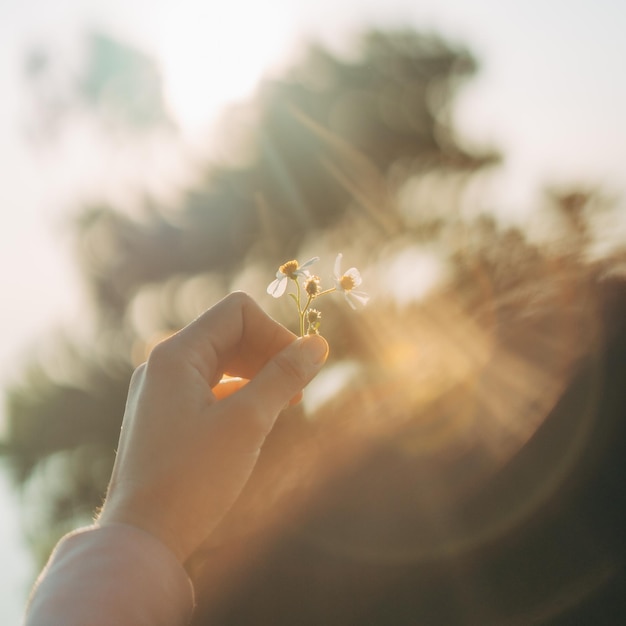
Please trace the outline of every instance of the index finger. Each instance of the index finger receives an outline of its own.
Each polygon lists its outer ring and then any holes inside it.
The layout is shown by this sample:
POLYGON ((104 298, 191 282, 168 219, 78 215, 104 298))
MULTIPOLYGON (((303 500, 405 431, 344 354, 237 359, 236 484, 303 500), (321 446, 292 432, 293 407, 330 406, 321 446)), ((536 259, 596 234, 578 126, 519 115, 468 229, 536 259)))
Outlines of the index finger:
POLYGON ((275 355, 296 339, 295 335, 264 312, 258 304, 248 295, 242 292, 234 292, 224 298, 167 341, 178 343, 185 352, 186 356, 202 373, 204 377, 212 386, 218 383, 224 373, 234 376, 250 379, 275 355))

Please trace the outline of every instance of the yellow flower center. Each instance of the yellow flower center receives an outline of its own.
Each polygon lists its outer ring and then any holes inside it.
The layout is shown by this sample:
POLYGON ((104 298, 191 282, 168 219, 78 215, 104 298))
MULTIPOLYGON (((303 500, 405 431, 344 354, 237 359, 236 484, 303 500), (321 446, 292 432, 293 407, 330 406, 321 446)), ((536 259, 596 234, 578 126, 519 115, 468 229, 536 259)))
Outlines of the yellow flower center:
POLYGON ((355 282, 353 278, 351 276, 347 275, 343 275, 340 280, 339 283, 340 285, 343 290, 348 291, 352 290, 355 286, 355 282))
POLYGON ((290 278, 295 278, 295 272, 299 269, 299 264, 297 260, 291 260, 280 266, 279 271, 283 274, 290 278))

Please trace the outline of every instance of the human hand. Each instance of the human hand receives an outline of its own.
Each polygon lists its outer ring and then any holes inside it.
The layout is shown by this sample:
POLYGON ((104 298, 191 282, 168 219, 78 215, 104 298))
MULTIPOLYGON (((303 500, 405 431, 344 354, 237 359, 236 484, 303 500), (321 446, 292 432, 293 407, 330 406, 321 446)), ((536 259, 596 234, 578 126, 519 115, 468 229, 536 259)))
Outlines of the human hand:
POLYGON ((323 337, 313 335, 298 339, 289 331, 266 315, 250 297, 241 292, 226 297, 181 331, 156 346, 145 363, 136 370, 131 380, 117 456, 107 496, 98 520, 98 524, 117 523, 132 524, 153 534, 170 548, 181 562, 185 561, 213 530, 238 497, 253 470, 263 443, 279 413, 317 373, 326 359, 328 347, 323 337), (226 379, 220 383, 224 374, 240 377, 245 381, 226 379))

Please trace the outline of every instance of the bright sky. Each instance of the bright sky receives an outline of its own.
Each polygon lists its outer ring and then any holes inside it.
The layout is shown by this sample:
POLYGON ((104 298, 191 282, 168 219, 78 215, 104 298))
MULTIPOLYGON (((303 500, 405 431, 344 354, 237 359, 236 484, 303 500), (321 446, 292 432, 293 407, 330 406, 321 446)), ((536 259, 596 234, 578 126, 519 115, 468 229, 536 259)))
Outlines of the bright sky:
MULTIPOLYGON (((301 35, 322 36, 337 46, 345 47, 350 33, 367 24, 426 28, 467 45, 479 59, 482 72, 463 91, 457 113, 458 126, 466 136, 501 148, 507 159, 493 182, 491 203, 502 211, 518 215, 535 202, 543 183, 573 180, 599 184, 626 197, 626 43, 622 33, 626 24, 626 4, 609 0, 420 0, 265 0, 231 0, 223 3, 189 0, 0 0, 0 94, 0 266, 0 288, 5 296, 0 311, 0 326, 5 332, 0 347, 0 385, 16 371, 15 357, 53 326, 80 323, 81 299, 68 241, 63 234, 61 217, 77 196, 100 184, 114 187, 134 176, 111 166, 111 155, 100 156, 89 149, 89 139, 79 134, 51 150, 37 151, 26 141, 21 61, 26 45, 39 42, 62 44, 69 55, 76 55, 80 32, 91 25, 104 28, 155 56, 162 64, 168 100, 193 145, 200 144, 212 116, 224 100, 246 97, 266 67, 278 63, 301 35)), ((0 623, 16 623, 21 600, 0 583, 0 623)), ((15 528, 0 526, 0 554, 17 553, 15 528)), ((10 507, 0 492, 0 509, 10 507)), ((0 517, 6 519, 12 512, 2 510, 0 517)), ((3 571, 11 570, 3 556, 3 571)))

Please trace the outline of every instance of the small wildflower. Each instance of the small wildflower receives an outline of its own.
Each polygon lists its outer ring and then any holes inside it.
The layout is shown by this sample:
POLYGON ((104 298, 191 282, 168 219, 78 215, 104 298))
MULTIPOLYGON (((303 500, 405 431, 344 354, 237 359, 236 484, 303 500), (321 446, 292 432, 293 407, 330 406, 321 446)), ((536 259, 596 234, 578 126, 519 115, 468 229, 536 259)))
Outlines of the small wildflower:
POLYGON ((307 334, 318 334, 322 316, 321 312, 315 309, 309 309, 307 312, 307 324, 308 322, 307 334))
POLYGON ((356 302, 364 306, 370 298, 366 293, 354 290, 362 283, 359 271, 353 267, 342 273, 341 268, 342 254, 339 254, 335 262, 334 275, 334 286, 323 289, 319 277, 310 273, 307 268, 320 258, 316 256, 300 266, 297 260, 290 260, 280 266, 275 278, 267 289, 267 293, 277 298, 284 294, 290 279, 294 284, 294 291, 288 294, 293 300, 297 309, 300 336, 318 334, 321 323, 322 314, 318 309, 309 308, 313 301, 323 296, 336 292, 342 292, 351 308, 356 309, 356 302))
POLYGON ((308 277, 309 275, 307 268, 319 259, 319 257, 313 257, 300 266, 297 260, 292 260, 287 262, 280 266, 275 279, 267 288, 267 293, 276 298, 278 298, 284 294, 289 279, 296 280, 299 276, 308 277))
POLYGON ((320 320, 321 318, 321 312, 315 309, 310 309, 307 313, 307 321, 310 323, 314 323, 320 320))
POLYGON ((369 300, 369 296, 364 292, 358 291, 354 291, 354 288, 359 286, 362 281, 360 273, 355 267, 350 268, 344 273, 341 272, 341 262, 343 254, 339 253, 335 261, 334 274, 335 284, 337 291, 342 291, 348 304, 354 309, 356 309, 355 301, 362 305, 366 305, 369 300))
POLYGON ((309 297, 313 298, 319 294, 321 291, 320 277, 311 275, 307 278, 304 283, 304 288, 309 297))

